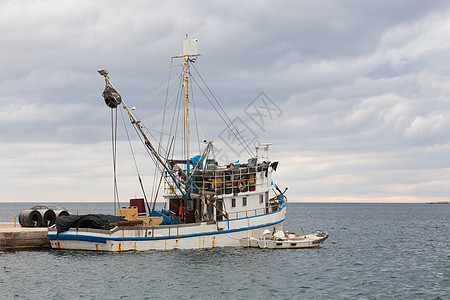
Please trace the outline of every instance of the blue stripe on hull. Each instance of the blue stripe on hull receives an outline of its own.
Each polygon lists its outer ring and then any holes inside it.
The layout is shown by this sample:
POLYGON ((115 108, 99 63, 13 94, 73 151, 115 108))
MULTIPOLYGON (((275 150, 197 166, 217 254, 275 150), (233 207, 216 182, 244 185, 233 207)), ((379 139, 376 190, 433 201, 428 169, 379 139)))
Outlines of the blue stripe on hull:
POLYGON ((82 235, 60 234, 59 233, 59 238, 57 238, 57 234, 47 234, 48 238, 52 241, 67 240, 71 240, 82 241, 98 243, 106 243, 108 239, 113 240, 110 238, 100 237, 96 236, 82 235))
POLYGON ((110 241, 149 241, 154 240, 177 239, 204 236, 217 235, 249 230, 261 228, 275 225, 282 222, 286 219, 284 218, 281 220, 276 222, 268 223, 260 225, 242 228, 219 231, 199 233, 181 235, 171 236, 149 237, 125 238, 102 237, 87 235, 76 235, 60 233, 58 239, 56 234, 48 234, 47 236, 51 241, 55 240, 74 240, 91 242, 100 243, 105 243, 109 240, 110 241))

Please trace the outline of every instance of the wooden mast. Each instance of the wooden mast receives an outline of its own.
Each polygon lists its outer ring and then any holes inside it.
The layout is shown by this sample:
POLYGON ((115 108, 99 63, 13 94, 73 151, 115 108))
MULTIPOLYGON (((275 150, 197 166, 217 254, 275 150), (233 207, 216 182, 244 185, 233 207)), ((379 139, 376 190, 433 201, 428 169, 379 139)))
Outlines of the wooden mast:
POLYGON ((191 40, 189 39, 187 33, 185 39, 183 42, 183 54, 178 57, 184 57, 184 71, 183 69, 184 74, 185 96, 185 107, 186 111, 185 113, 186 121, 185 119, 186 141, 186 160, 190 160, 190 134, 189 113, 189 99, 190 101, 189 94, 189 77, 190 73, 189 69, 189 65, 191 61, 195 61, 196 57, 200 55, 197 51, 197 39, 191 40))
POLYGON ((197 39, 191 40, 189 39, 187 33, 183 43, 183 54, 178 57, 184 57, 184 68, 183 70, 184 74, 185 96, 185 132, 186 143, 185 147, 186 151, 185 155, 186 163, 187 183, 186 187, 187 191, 187 198, 190 198, 189 192, 190 188, 189 175, 190 177, 190 134, 189 111, 189 73, 189 65, 191 61, 195 61, 196 57, 199 56, 197 49, 197 39))
POLYGON ((190 160, 190 137, 189 116, 189 56, 185 54, 184 61, 184 74, 185 94, 185 98, 186 118, 185 122, 186 130, 186 160, 190 160))

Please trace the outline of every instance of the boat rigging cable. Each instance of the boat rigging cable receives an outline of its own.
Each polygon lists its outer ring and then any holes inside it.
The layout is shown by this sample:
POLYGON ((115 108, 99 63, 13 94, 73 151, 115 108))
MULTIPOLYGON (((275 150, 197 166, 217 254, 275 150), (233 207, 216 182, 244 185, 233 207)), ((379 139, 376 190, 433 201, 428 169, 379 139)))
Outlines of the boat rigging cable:
MULTIPOLYGON (((191 90, 192 97, 191 102, 192 100, 192 105, 194 114, 195 124, 197 138, 198 152, 199 153, 201 153, 200 141, 199 130, 198 120, 196 112, 195 98, 194 95, 194 89, 191 90)), ((203 131, 202 134, 204 137, 203 131)), ((200 130, 201 132, 201 129, 200 130)))
POLYGON ((145 191, 142 181, 134 152, 130 138, 128 131, 123 113, 122 109, 121 111, 121 115, 124 126, 124 127, 128 141, 133 159, 134 164, 136 169, 137 174, 140 185, 144 198, 148 211, 150 208, 145 191))
POLYGON ((143 100, 138 104, 134 107, 138 108, 152 99, 161 93, 169 88, 169 86, 176 82, 177 79, 182 76, 182 73, 180 73, 180 74, 167 84, 161 87, 151 95, 145 99, 143 100))
POLYGON ((225 116, 227 120, 227 122, 216 107, 200 86, 193 76, 191 77, 197 85, 208 101, 213 107, 221 118, 227 127, 233 134, 238 140, 241 144, 242 146, 250 156, 250 157, 254 157, 255 156, 246 141, 242 136, 241 134, 224 110, 220 103, 214 95, 196 68, 194 64, 193 65, 194 69, 196 73, 200 78, 203 83, 215 101, 222 112, 225 116))
POLYGON ((122 105, 127 112, 130 118, 131 123, 133 124, 135 129, 138 133, 138 135, 145 147, 151 154, 151 158, 154 159, 155 165, 161 169, 164 168, 173 180, 176 186, 184 197, 185 194, 179 184, 181 181, 176 180, 174 176, 167 166, 159 154, 151 143, 144 131, 144 127, 142 126, 140 120, 139 122, 125 103, 122 105), (141 140, 143 139, 146 141, 141 140))
MULTIPOLYGON (((114 205, 117 203, 120 211, 120 206, 118 190, 117 179, 117 167, 116 169, 117 161, 117 127, 118 123, 117 116, 117 102, 119 102, 116 95, 120 96, 108 80, 107 85, 105 89, 104 96, 108 106, 111 107, 111 111, 115 109, 116 110, 115 121, 112 112, 111 118, 112 126, 113 152, 114 194, 114 205)), ((147 208, 150 212, 150 206, 145 191, 136 160, 129 134, 127 128, 124 116, 122 110, 121 113, 122 119, 133 159, 137 174, 139 183, 142 191, 147 208)), ((161 168, 155 158, 149 153, 157 168, 161 168)), ((154 138, 152 134, 149 132, 152 137, 154 138)), ((135 128, 136 132, 138 130, 135 128)), ((141 136, 138 134, 139 138, 141 136)), ((149 152, 146 146, 147 151, 149 152)), ((116 210, 116 207, 113 208, 116 210)), ((162 172, 162 170, 159 171, 162 172)))
POLYGON ((100 70, 99 73, 105 77, 105 89, 103 95, 106 104, 111 110, 111 132, 112 142, 113 164, 113 186, 114 210, 116 210, 116 201, 120 209, 118 189, 117 182, 117 163, 116 165, 117 157, 117 121, 117 107, 122 101, 120 94, 117 92, 109 80, 108 73, 106 70, 100 70), (115 109, 115 115, 113 114, 115 109))
MULTIPOLYGON (((164 162, 159 158, 155 157, 153 153, 155 149, 150 149, 147 140, 145 142, 139 133, 144 127, 148 134, 157 142, 158 146, 156 153, 158 157, 163 149, 162 145, 166 110, 168 103, 168 91, 170 86, 183 76, 183 72, 171 80, 171 70, 173 66, 173 59, 172 57, 170 67, 168 83, 160 88, 150 96, 139 103, 134 109, 141 106, 166 90, 165 104, 164 104, 161 129, 159 139, 152 135, 149 129, 142 125, 139 121, 133 123, 133 117, 131 120, 140 139, 156 166, 153 180, 153 184, 151 197, 154 207, 157 199, 158 191, 161 185, 163 178, 167 180, 164 176, 165 163, 167 163, 170 153, 175 154, 172 145, 177 133, 179 118, 173 118, 172 119, 169 136, 173 136, 171 140, 170 137, 167 142, 169 148, 165 149, 164 162), (156 175, 159 170, 160 176, 158 181, 156 175), (174 126, 174 119, 176 119, 176 125, 174 126), (159 163, 163 163, 162 167, 159 163)), ((250 156, 254 156, 251 149, 244 138, 224 110, 196 68, 194 64, 192 64, 196 73, 199 77, 214 101, 213 102, 194 77, 190 74, 192 79, 227 127, 250 156)), ((117 149, 117 110, 115 123, 112 116, 112 122, 116 129, 112 129, 113 149, 114 187, 114 197, 120 207, 118 193, 116 169, 117 149)), ((120 96, 112 86, 107 76, 105 76, 106 84, 104 95, 107 105, 113 109, 121 102, 120 96), (118 95, 119 99, 116 99, 118 95)), ((129 135, 126 127, 124 118, 122 113, 122 117, 138 177, 147 207, 151 212, 144 188, 129 135)), ((195 106, 192 100, 195 121, 198 146, 201 153, 200 142, 199 129, 195 106)), ((174 114, 175 115, 178 107, 178 115, 180 114, 183 104, 175 105, 174 114)), ((178 93, 180 95, 183 82, 181 81, 180 87, 178 93)), ((186 174, 186 180, 191 179, 186 174)), ((183 118, 183 127, 186 121, 183 118)), ((182 131, 186 134, 186 128, 182 131)), ((184 153, 188 149, 183 149, 184 153)), ((184 136, 185 140, 188 137, 184 136)))
MULTIPOLYGON (((131 123, 133 124, 135 129, 138 133, 138 135, 141 140, 144 144, 146 149, 151 154, 150 156, 154 162, 156 167, 161 169, 159 170, 163 172, 162 168, 164 168, 172 178, 175 184, 184 197, 184 193, 179 184, 181 182, 175 179, 173 175, 167 167, 166 164, 148 139, 143 130, 143 127, 133 114, 131 112, 127 105, 123 102, 123 107, 127 112, 130 118, 131 123), (145 143, 143 140, 141 139, 145 139, 145 143)), ((120 94, 116 91, 109 80, 108 74, 107 70, 101 69, 103 70, 99 70, 100 75, 104 76, 106 85, 103 95, 106 105, 112 109, 116 109, 117 107, 122 101, 120 94)), ((117 113, 116 111, 115 134, 114 131, 114 119, 115 118, 111 117, 112 127, 113 135, 112 133, 114 176, 114 198, 116 198, 118 203, 118 195, 116 169, 117 136, 117 113)), ((120 209, 120 203, 119 206, 120 209)))
MULTIPOLYGON (((160 175, 159 184, 158 182, 158 187, 155 189, 155 186, 153 186, 152 193, 153 193, 154 189, 155 191, 155 194, 152 207, 152 212, 155 208, 156 202, 160 187, 161 187, 161 185, 163 177, 163 173, 161 171, 160 175)), ((168 150, 166 158, 165 157, 166 162, 167 162, 170 151, 173 145, 174 139, 174 137, 172 137, 171 143, 168 150)), ((157 170, 155 168, 155 175, 154 180, 156 177, 157 170)))
MULTIPOLYGON (((147 140, 144 141, 145 137, 144 138, 142 130, 140 135, 137 122, 132 123, 135 125, 134 128, 138 137, 155 165, 155 166, 160 173, 164 173, 164 169, 168 170, 160 156, 156 152, 156 151, 150 143, 147 143, 147 140)), ((180 190, 183 195, 183 193, 179 185, 176 184, 177 186, 180 190)), ((173 177, 173 176, 169 171, 169 174, 173 177)), ((178 182, 180 181, 176 181, 174 177, 174 181, 178 182)), ((175 190, 174 188, 174 193, 176 194, 175 190)), ((165 177, 163 178, 167 181, 165 177)))
MULTIPOLYGON (((171 80, 171 72, 173 65, 173 56, 170 63, 168 78, 168 82, 166 90, 165 101, 163 111, 163 115, 161 124, 160 139, 159 138, 158 152, 160 151, 163 140, 164 127, 165 123, 165 114, 168 103, 168 98, 169 88, 171 80)), ((152 210, 154 210, 156 204, 157 198, 162 182, 164 174, 160 172, 158 187, 156 187, 157 170, 155 167, 152 190, 152 197, 153 201, 152 210), (155 194, 153 198, 153 193, 155 194)), ((175 136, 171 136, 173 137, 168 139, 167 149, 165 160, 167 162, 173 145, 175 136)), ((181 78, 183 73, 180 73, 173 81, 174 83, 176 79, 181 78)), ((173 96, 169 102, 170 102, 174 99, 173 96)), ((172 131, 172 127, 171 129, 170 133, 172 131)), ((172 122, 173 125, 173 119, 172 122)))
POLYGON ((125 76, 129 76, 134 75, 141 74, 149 72, 157 71, 162 70, 169 69, 181 66, 184 64, 178 64, 176 65, 171 65, 168 67, 163 67, 151 69, 138 71, 134 72, 125 73, 121 74, 109 75, 109 77, 115 78, 125 76))
MULTIPOLYGON (((177 137, 178 123, 180 119, 181 114, 183 119, 182 122, 184 139, 186 139, 185 120, 186 122, 185 115, 181 113, 184 111, 185 107, 183 104, 185 103, 183 96, 182 90, 184 83, 180 78, 180 83, 178 91, 178 100, 175 104, 171 125, 170 132, 168 135, 172 137, 172 140, 177 137), (178 117, 175 116, 178 111, 178 117), (175 131, 172 135, 172 133, 175 127, 175 131), (176 120, 176 124, 174 124, 174 120, 176 120)), ((199 131, 198 121, 196 117, 196 112, 194 102, 192 101, 193 106, 194 110, 194 115, 196 123, 197 140, 199 148, 199 152, 201 152, 200 145, 199 134, 198 129, 199 131)), ((194 169, 191 175, 184 174, 187 181, 190 181, 192 176, 198 168, 198 164, 194 169)), ((165 104, 163 110, 163 121, 165 118, 167 103, 168 91, 167 89, 165 104)), ((164 133, 165 135, 163 128, 160 133, 160 141, 164 133)), ((161 183, 161 179, 155 192, 158 193, 159 188, 161 183)), ((169 149, 168 152, 172 152, 172 158, 173 160, 174 151, 169 149)), ((198 190, 198 188, 194 182, 189 184, 195 186, 198 190)), ((183 143, 183 152, 186 152, 185 146, 183 143)), ((168 81, 171 82, 170 77, 170 71, 168 81)), ((170 63, 173 64, 173 56, 170 63)), ((171 142, 170 138, 167 143, 171 142)), ((166 86, 169 88, 169 85, 166 86)), ((161 146, 161 143, 158 145, 161 146)), ((191 89, 191 93, 193 92, 191 89)), ((166 162, 168 158, 167 156, 166 162)), ((179 78, 179 76, 176 77, 179 78)))
POLYGON ((114 211, 116 211, 116 202, 119 208, 120 208, 118 189, 117 182, 117 167, 116 169, 117 163, 117 108, 112 108, 111 106, 111 124, 112 142, 113 174, 113 189, 114 207, 114 211), (115 118, 114 115, 114 110, 115 112, 115 118))

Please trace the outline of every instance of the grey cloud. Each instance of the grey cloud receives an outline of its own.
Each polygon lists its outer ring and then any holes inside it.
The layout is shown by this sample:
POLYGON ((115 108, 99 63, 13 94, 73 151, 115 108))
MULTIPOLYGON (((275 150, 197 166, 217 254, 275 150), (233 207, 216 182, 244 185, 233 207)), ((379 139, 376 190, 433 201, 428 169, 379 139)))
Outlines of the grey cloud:
MULTIPOLYGON (((448 155, 449 105, 448 71, 449 53, 449 3, 442 1, 406 1, 348 1, 301 1, 269 2, 215 1, 186 6, 177 1, 165 3, 138 1, 132 3, 103 1, 67 1, 59 3, 40 1, 21 2, 13 1, 0 3, 0 64, 0 99, 3 108, 0 112, 0 140, 10 146, 4 152, 6 172, 28 174, 31 181, 36 180, 39 168, 54 164, 42 177, 70 176, 81 187, 84 174, 92 173, 100 181, 109 176, 109 170, 101 168, 95 161, 109 153, 97 153, 98 143, 109 143, 109 111, 101 96, 105 83, 95 70, 105 67, 111 72, 113 83, 127 102, 133 105, 144 99, 166 82, 170 57, 179 53, 185 32, 199 40, 200 57, 195 65, 232 119, 240 117, 251 126, 261 141, 274 141, 273 152, 283 158, 279 174, 291 187, 289 191, 299 199, 304 192, 308 197, 397 196, 431 195, 435 197, 448 197, 448 177, 442 170, 449 167, 448 155), (263 131, 245 117, 244 108, 262 91, 266 92, 283 111, 283 115, 263 131), (83 161, 72 175, 66 172, 77 165, 76 161, 83 161), (303 164, 290 167, 291 160, 303 164), (37 157, 43 165, 32 163, 37 157), (71 159, 57 152, 67 152, 71 159)), ((219 141, 217 136, 225 127, 196 89, 196 106, 203 137, 219 141)), ((136 111, 150 127, 159 129, 161 102, 154 101, 136 111)), ((60 190, 70 185, 62 179, 60 190)))

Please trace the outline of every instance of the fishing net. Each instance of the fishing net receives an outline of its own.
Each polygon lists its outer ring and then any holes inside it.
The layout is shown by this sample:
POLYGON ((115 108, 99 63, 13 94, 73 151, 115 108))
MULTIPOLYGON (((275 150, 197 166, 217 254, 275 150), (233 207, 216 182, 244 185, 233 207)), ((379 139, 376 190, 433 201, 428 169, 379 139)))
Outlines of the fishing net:
POLYGON ((103 96, 105 100, 106 105, 111 108, 117 108, 118 105, 122 102, 120 94, 111 86, 107 85, 103 93, 103 96))

